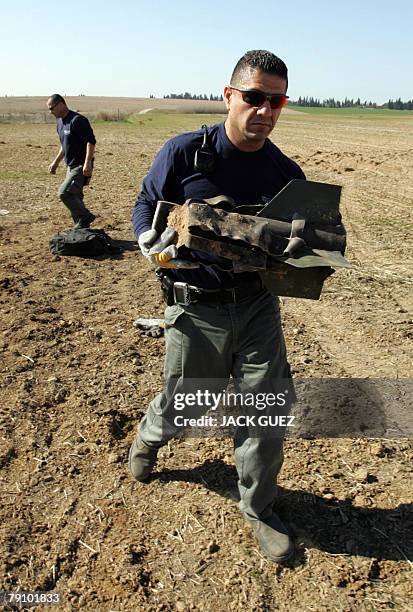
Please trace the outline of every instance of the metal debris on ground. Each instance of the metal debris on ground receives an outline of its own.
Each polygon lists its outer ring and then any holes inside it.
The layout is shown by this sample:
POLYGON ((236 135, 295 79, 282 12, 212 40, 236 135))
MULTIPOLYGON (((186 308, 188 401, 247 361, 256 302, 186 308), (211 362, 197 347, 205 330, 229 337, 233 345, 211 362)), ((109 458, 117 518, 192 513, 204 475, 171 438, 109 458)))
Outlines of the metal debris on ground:
POLYGON ((142 335, 144 335, 156 338, 162 337, 164 333, 164 329, 165 323, 163 319, 149 319, 139 318, 134 321, 133 325, 141 331, 142 335))

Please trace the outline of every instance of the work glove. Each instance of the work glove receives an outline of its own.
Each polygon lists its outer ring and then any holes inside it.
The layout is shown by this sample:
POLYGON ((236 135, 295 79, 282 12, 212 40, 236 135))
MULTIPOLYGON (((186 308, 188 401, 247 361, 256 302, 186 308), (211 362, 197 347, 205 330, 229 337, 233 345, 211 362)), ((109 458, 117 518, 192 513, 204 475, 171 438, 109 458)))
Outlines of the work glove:
POLYGON ((191 269, 198 268, 199 264, 192 262, 183 260, 178 258, 178 249, 174 243, 177 235, 176 231, 169 227, 167 227, 159 238, 156 230, 152 229, 142 233, 138 241, 139 246, 143 255, 147 258, 150 263, 156 267, 175 269, 191 269))

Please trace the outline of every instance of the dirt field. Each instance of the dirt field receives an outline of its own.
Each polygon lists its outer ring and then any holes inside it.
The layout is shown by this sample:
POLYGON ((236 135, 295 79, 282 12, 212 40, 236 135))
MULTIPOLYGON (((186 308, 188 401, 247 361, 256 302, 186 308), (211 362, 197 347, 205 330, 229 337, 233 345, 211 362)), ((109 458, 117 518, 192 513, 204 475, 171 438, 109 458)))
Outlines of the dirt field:
MULTIPOLYGON (((69 217, 55 195, 64 171, 52 178, 46 169, 59 148, 54 125, 0 125, 2 391, 0 457, 2 589, 59 591, 64 601, 59 610, 118 611, 273 611, 330 611, 412 610, 412 445, 408 438, 287 440, 277 510, 296 535, 296 560, 280 568, 263 558, 236 505, 236 482, 231 440, 179 440, 162 448, 157 471, 149 484, 133 484, 126 470, 127 452, 147 403, 162 386, 163 340, 143 336, 131 325, 137 317, 162 317, 163 310, 157 281, 134 245, 130 225, 131 207, 142 179, 164 140, 179 131, 217 121, 214 117, 174 116, 164 120, 146 115, 134 124, 95 124, 98 143, 95 175, 85 198, 98 217, 96 224, 128 247, 120 257, 94 259, 52 257, 47 242, 55 232, 70 227, 69 217)), ((285 113, 274 135, 275 142, 301 164, 309 179, 343 184, 342 212, 348 231, 348 255, 355 269, 336 273, 327 283, 320 302, 282 298, 284 327, 294 376, 307 378, 336 377, 406 378, 411 375, 412 304, 411 209, 413 201, 413 124, 411 118, 347 119, 285 113)))

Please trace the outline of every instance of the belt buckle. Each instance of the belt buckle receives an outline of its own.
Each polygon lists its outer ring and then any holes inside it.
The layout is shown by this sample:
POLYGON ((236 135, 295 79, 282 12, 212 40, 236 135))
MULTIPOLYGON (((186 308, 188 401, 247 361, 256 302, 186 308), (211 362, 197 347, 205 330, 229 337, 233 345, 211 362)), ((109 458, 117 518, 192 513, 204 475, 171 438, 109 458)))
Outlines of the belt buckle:
POLYGON ((192 301, 190 297, 190 293, 188 284, 183 282, 175 282, 173 286, 173 292, 175 303, 186 306, 191 304, 192 301))

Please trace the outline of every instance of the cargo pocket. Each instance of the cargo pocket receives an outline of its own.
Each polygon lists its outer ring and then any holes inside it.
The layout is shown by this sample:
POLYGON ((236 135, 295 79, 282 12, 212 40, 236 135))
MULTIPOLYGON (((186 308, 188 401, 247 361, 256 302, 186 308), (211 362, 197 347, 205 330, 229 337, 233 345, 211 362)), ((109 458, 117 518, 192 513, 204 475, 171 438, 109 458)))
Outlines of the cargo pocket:
POLYGON ((170 306, 166 306, 164 315, 165 323, 165 329, 173 327, 178 318, 185 312, 183 308, 178 304, 170 306))
POLYGON ((82 193, 83 191, 83 175, 82 178, 82 184, 79 183, 79 178, 77 177, 73 179, 72 180, 69 185, 67 192, 74 195, 78 195, 82 193))
POLYGON ((166 306, 164 315, 165 323, 165 332, 166 350, 164 366, 164 376, 167 383, 171 379, 177 379, 182 375, 183 367, 182 361, 183 357, 183 333, 179 326, 176 327, 175 325, 185 311, 180 305, 176 304, 171 306, 166 306))

